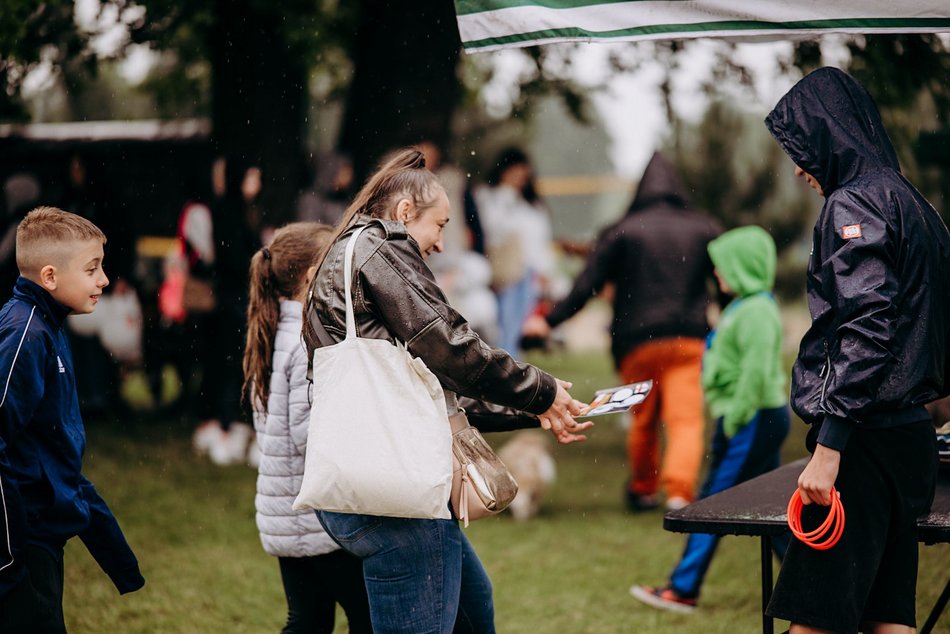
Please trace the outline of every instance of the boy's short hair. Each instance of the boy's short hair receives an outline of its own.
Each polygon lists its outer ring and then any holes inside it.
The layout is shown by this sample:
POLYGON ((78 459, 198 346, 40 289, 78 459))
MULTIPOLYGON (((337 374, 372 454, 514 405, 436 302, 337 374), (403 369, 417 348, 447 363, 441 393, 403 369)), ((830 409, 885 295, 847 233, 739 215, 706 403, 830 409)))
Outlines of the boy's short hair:
POLYGON ((95 224, 80 216, 51 206, 42 206, 30 211, 17 227, 16 236, 16 262, 20 273, 25 276, 38 273, 45 265, 64 266, 70 254, 70 243, 81 241, 97 240, 104 244, 107 240, 105 235, 95 224))

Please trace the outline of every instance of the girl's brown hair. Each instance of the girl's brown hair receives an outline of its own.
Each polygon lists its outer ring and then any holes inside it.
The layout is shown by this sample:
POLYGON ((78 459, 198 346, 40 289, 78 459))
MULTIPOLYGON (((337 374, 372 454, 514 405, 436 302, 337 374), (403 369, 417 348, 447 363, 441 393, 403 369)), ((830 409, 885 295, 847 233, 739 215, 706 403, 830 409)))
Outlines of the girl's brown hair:
POLYGON ((277 230, 270 244, 257 251, 251 259, 246 345, 243 360, 244 379, 243 394, 245 400, 252 408, 266 410, 268 402, 274 344, 280 313, 280 298, 294 299, 307 287, 305 277, 309 268, 314 264, 317 254, 325 249, 332 231, 329 226, 311 222, 299 222, 287 225, 277 230))

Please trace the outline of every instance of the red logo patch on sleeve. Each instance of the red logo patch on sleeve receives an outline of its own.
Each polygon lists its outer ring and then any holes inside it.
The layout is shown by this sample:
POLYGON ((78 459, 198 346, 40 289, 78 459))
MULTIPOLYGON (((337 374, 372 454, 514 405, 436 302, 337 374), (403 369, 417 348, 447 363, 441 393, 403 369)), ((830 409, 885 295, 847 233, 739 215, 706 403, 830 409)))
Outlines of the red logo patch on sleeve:
POLYGON ((847 225, 842 227, 841 231, 841 235, 843 239, 852 239, 862 237, 861 228, 860 224, 855 224, 851 225, 847 225))

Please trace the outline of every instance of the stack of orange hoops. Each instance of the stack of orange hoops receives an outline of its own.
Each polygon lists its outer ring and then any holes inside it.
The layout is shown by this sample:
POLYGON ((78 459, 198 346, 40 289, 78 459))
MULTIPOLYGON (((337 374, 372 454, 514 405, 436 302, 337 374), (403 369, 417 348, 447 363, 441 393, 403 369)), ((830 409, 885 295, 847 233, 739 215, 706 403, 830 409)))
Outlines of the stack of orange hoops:
POLYGON ((831 503, 829 512, 823 523, 813 531, 806 532, 802 529, 801 520, 801 513, 803 506, 802 498, 798 490, 793 493, 787 508, 787 521, 793 535, 807 545, 816 550, 826 550, 834 546, 839 540, 843 532, 845 523, 845 513, 839 494, 832 486, 831 493, 831 503))

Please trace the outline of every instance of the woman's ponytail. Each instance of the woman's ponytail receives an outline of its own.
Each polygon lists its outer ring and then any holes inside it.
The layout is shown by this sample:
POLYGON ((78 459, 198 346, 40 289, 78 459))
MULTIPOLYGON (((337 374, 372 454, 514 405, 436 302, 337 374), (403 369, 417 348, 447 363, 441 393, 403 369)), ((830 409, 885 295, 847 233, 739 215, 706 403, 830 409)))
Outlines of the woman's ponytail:
POLYGON ((337 224, 325 250, 320 255, 317 262, 318 269, 322 263, 330 246, 339 238, 352 223, 357 215, 363 214, 378 218, 388 218, 392 212, 398 197, 410 197, 420 211, 432 206, 436 199, 436 192, 441 186, 436 176, 426 168, 425 154, 417 147, 410 147, 392 153, 366 182, 356 195, 337 224))
MULTIPOLYGON (((436 176, 426 168, 425 154, 417 147, 409 147, 390 154, 380 167, 366 182, 357 194, 334 229, 326 246, 319 255, 316 262, 318 272, 332 246, 354 221, 357 216, 362 214, 377 218, 390 218, 399 198, 410 197, 419 213, 434 205, 437 200, 437 193, 443 189, 436 176)), ((316 347, 317 337, 306 318, 303 333, 309 349, 316 347)))

